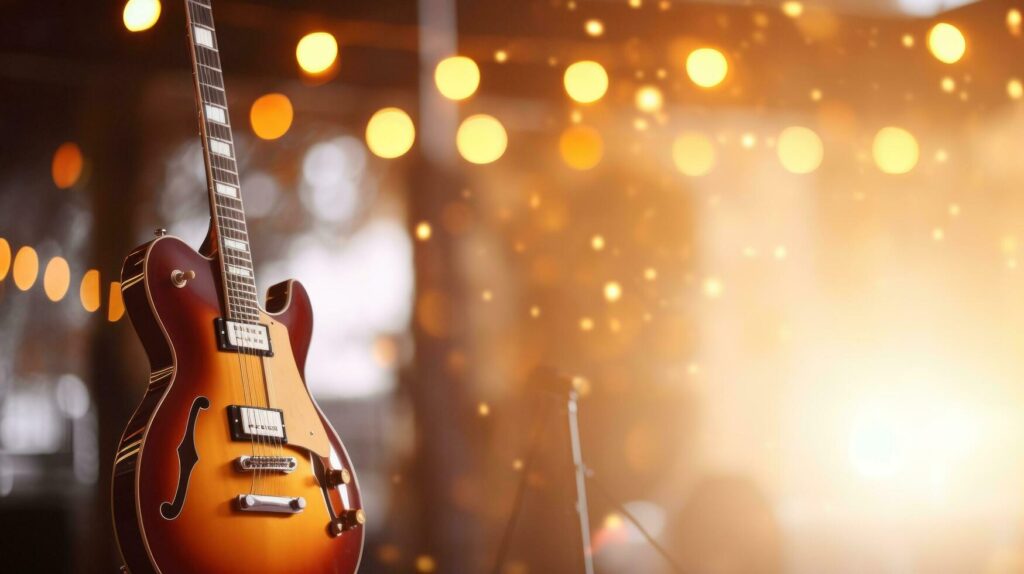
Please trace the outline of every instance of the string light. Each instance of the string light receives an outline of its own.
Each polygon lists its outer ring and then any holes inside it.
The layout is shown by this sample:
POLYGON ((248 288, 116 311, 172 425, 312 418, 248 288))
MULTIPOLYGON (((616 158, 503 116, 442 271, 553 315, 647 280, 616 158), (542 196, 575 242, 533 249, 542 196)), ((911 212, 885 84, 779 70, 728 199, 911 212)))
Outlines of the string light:
POLYGON ((379 157, 390 159, 400 157, 410 150, 415 140, 415 127, 412 120, 406 112, 398 108, 390 107, 376 111, 370 119, 367 125, 365 134, 367 145, 372 152, 379 157))
POLYGON ((416 238, 422 241, 426 241, 430 239, 432 235, 432 228, 429 223, 424 221, 417 224, 415 231, 416 238))
POLYGON ((461 156, 468 161, 475 164, 486 164, 494 162, 504 154, 508 144, 507 134, 502 124, 494 117, 484 114, 478 114, 465 119, 459 127, 456 136, 456 145, 461 156))
POLYGON ((705 89, 717 86, 725 79, 728 71, 728 62, 724 54, 713 48, 700 48, 690 53, 686 61, 686 71, 692 82, 705 89))
POLYGON ((603 35, 604 31, 604 25, 602 21, 597 19, 590 19, 585 22, 584 27, 586 34, 592 37, 599 37, 603 35))
POLYGON ((603 292, 605 299, 609 302, 616 302, 622 297, 622 289, 619 283, 612 281, 605 283, 603 292))
POLYGON ((603 141, 599 132, 595 129, 588 126, 575 125, 566 129, 560 137, 559 146, 562 159, 570 167, 577 170, 588 170, 596 166, 601 160, 603 153, 603 141))
POLYGON ((147 30, 153 27, 157 22, 161 14, 161 4, 159 0, 129 0, 125 5, 123 12, 123 21, 126 29, 132 32, 139 32, 147 30))
POLYGON ((64 259, 60 257, 55 257, 50 260, 45 269, 43 281, 45 294, 51 301, 56 302, 62 300, 68 291, 70 284, 70 268, 68 262, 64 259))
POLYGON ((474 94, 479 86, 480 78, 480 71, 474 60, 464 56, 454 56, 443 59, 436 67, 434 76, 435 83, 440 93, 446 98, 457 101, 466 99, 474 94))
POLYGON ((99 309, 100 305, 100 276, 99 271, 95 269, 91 269, 86 272, 83 277, 80 286, 80 300, 82 305, 85 310, 91 313, 99 309))
POLYGON ((12 276, 16 287, 22 291, 26 291, 33 286, 37 278, 39 270, 39 262, 37 253, 31 246, 24 246, 18 250, 14 259, 12 276))
POLYGON ((574 100, 581 103, 592 103, 601 99, 607 91, 609 83, 607 72, 599 63, 592 61, 581 61, 572 64, 565 71, 563 80, 566 92, 574 100))
POLYGON ((791 18, 797 18, 803 14, 804 8, 803 4, 798 1, 789 0, 782 3, 781 10, 785 15, 791 18))
POLYGON ((254 133, 260 138, 266 140, 275 140, 285 135, 292 125, 294 113, 292 104, 288 97, 279 93, 272 93, 261 96, 253 102, 250 111, 250 122, 254 133))
POLYGON ((715 161, 715 150, 710 140, 701 133, 693 132, 685 132, 675 139, 672 148, 673 161, 678 170, 687 176, 701 176, 706 174, 713 168, 715 161))
POLYGON ((497 50, 494 54, 494 60, 499 63, 505 63, 508 59, 508 54, 506 50, 497 50))
POLYGON ((824 150, 820 137, 811 129, 799 126, 792 126, 784 129, 778 137, 777 152, 780 161, 785 169, 796 174, 807 174, 816 170, 822 162, 824 150))
POLYGON ((914 136, 906 130, 898 127, 889 126, 881 129, 875 136, 872 149, 872 153, 876 164, 881 171, 888 174, 903 174, 912 170, 917 164, 919 157, 919 146, 914 136))
POLYGON ((78 145, 73 142, 65 142, 58 147, 54 154, 51 166, 51 174, 55 185, 60 189, 68 189, 74 186, 80 179, 84 165, 83 155, 78 145))
POLYGON ((314 32, 306 35, 298 43, 296 49, 296 59, 302 70, 311 75, 321 75, 326 73, 334 66, 338 56, 338 45, 334 36, 327 32, 314 32))
POLYGON ((962 58, 966 50, 966 40, 961 31, 952 24, 941 22, 931 28, 927 40, 929 49, 935 58, 944 63, 949 64, 955 63, 962 58))
POLYGON ((663 96, 661 90, 654 86, 642 86, 637 91, 635 95, 635 104, 638 109, 643 112, 652 113, 660 111, 663 106, 663 96))

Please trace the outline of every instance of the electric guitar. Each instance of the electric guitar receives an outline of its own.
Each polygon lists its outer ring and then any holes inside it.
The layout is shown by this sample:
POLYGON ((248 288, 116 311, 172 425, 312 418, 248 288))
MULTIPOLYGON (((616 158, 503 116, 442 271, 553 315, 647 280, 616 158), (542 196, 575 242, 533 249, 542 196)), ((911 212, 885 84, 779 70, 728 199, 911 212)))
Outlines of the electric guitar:
POLYGON ((186 0, 188 32, 211 213, 211 230, 199 252, 159 229, 157 238, 133 251, 124 262, 121 286, 126 307, 152 366, 148 389, 123 434, 113 469, 112 501, 115 530, 126 569, 132 573, 355 573, 361 558, 365 519, 358 486, 346 449, 308 391, 303 375, 312 329, 312 308, 306 292, 296 280, 270 287, 264 308, 258 300, 214 21, 209 0, 186 0))

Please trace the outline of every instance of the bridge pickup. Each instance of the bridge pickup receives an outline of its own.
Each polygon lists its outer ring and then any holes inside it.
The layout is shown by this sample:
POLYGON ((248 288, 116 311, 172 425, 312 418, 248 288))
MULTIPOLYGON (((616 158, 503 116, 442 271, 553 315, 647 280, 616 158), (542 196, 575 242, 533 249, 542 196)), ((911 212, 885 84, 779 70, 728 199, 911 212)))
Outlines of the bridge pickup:
POLYGON ((241 456, 237 461, 236 468, 242 472, 267 471, 287 473, 293 472, 297 467, 297 461, 294 457, 274 456, 241 456))
POLYGON ((284 497, 248 494, 240 494, 236 500, 239 509, 246 512, 268 512, 273 513, 296 514, 302 512, 306 506, 306 500, 302 497, 284 497))
POLYGON ((260 356, 273 356, 268 326, 262 324, 237 322, 220 318, 216 318, 214 326, 219 350, 249 354, 260 356))
POLYGON ((288 442, 283 417, 283 412, 279 409, 272 409, 232 405, 227 407, 232 439, 238 441, 248 441, 265 437, 288 442))

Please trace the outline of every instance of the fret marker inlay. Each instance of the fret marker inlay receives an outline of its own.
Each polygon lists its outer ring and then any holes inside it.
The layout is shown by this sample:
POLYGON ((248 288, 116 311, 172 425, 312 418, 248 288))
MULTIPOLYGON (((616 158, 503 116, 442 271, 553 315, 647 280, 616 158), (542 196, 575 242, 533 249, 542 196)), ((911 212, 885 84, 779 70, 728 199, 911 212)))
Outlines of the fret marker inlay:
POLYGON ((227 125, 227 120, 225 110, 219 106, 209 105, 205 105, 207 119, 223 125, 227 125))
POLYGON ((195 36, 195 40, 197 44, 207 47, 212 49, 214 47, 213 38, 211 31, 205 28, 198 26, 194 26, 195 36))
POLYGON ((232 186, 218 182, 216 185, 216 190, 219 194, 237 199, 239 196, 238 189, 232 186))
POLYGON ((245 268, 237 266, 231 265, 227 265, 228 272, 235 275, 245 277, 252 277, 252 272, 245 268))
POLYGON ((248 247, 246 243, 241 241, 225 238, 224 241, 225 246, 231 249, 241 252, 248 252, 248 247))
POLYGON ((214 138, 210 138, 210 151, 223 157, 232 158, 233 156, 231 149, 231 145, 226 142, 214 138))

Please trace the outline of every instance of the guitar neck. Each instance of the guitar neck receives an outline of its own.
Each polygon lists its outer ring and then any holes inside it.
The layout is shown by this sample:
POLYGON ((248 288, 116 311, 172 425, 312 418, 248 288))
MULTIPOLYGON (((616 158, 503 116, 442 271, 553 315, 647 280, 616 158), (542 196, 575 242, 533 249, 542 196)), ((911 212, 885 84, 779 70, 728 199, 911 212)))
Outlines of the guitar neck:
POLYGON ((217 256, 221 266, 223 297, 228 318, 239 321, 255 322, 259 321, 259 308, 250 248, 227 100, 217 39, 210 0, 185 0, 188 26, 188 32, 204 159, 207 175, 212 224, 217 245, 217 256))

